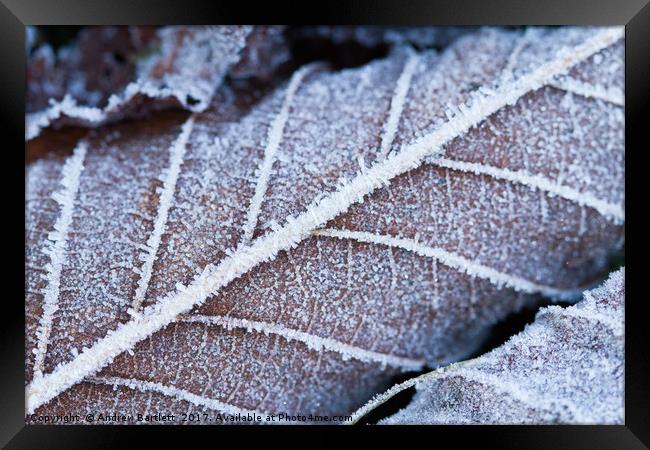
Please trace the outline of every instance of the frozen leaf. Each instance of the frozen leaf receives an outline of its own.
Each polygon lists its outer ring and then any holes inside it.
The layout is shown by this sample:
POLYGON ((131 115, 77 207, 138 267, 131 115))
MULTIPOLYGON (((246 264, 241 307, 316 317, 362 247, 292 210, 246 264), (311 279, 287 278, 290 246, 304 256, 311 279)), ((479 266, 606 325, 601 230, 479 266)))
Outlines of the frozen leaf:
POLYGON ((442 52, 397 46, 385 57, 356 68, 334 71, 317 62, 296 70, 289 80, 252 105, 246 114, 237 106, 240 94, 223 85, 207 110, 187 117, 178 113, 158 114, 151 119, 101 127, 76 144, 68 162, 53 157, 32 163, 28 170, 28 294, 27 403, 29 413, 112 410, 126 414, 185 411, 347 414, 384 387, 399 370, 441 365, 461 359, 476 349, 492 324, 540 294, 556 298, 573 298, 606 273, 608 256, 623 245, 623 116, 621 106, 548 85, 574 67, 587 74, 595 66, 623 54, 605 51, 623 36, 619 28, 562 28, 540 31, 523 47, 521 32, 487 28, 459 39, 442 52))
POLYGON ((418 390, 408 406, 380 423, 389 424, 624 424, 624 303, 625 291, 624 268, 611 275, 603 286, 583 294, 583 300, 576 305, 568 307, 553 306, 539 310, 534 323, 500 347, 476 359, 454 364, 426 374, 397 386, 378 397, 355 415, 360 416, 396 393, 413 385, 418 390))
POLYGON ((150 110, 179 106, 192 111, 202 111, 207 107, 230 66, 237 63, 252 31, 252 27, 219 26, 215 27, 180 27, 160 28, 156 34, 156 47, 150 49, 153 38, 149 36, 144 45, 140 27, 102 27, 85 30, 77 46, 59 50, 58 62, 51 47, 45 46, 36 51, 28 66, 28 77, 33 105, 27 109, 33 109, 48 98, 48 105, 37 111, 28 113, 26 120, 26 139, 35 138, 44 127, 68 125, 96 126, 126 117, 139 116, 150 110))
POLYGON ((104 107, 110 96, 123 90, 136 76, 137 56, 152 50, 157 40, 157 34, 154 27, 103 26, 82 28, 73 42, 57 48, 46 41, 54 38, 61 40, 74 34, 69 29, 67 33, 62 31, 56 32, 57 28, 48 28, 49 32, 33 27, 29 28, 32 43, 28 50, 27 69, 27 88, 26 109, 29 114, 45 109, 50 101, 60 101, 67 94, 80 105, 98 107, 104 107), (46 38, 50 33, 54 36, 46 38))

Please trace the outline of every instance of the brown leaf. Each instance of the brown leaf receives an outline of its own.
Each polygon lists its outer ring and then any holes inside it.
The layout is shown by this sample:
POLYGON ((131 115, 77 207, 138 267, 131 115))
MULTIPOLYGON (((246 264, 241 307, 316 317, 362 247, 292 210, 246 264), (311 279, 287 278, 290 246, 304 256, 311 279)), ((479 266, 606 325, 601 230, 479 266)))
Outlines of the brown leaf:
MULTIPOLYGON (((215 92, 230 67, 236 63, 238 72, 255 63, 259 52, 266 49, 263 37, 273 35, 274 27, 263 27, 257 30, 249 26, 192 27, 179 26, 162 28, 155 31, 139 27, 91 27, 83 30, 76 46, 59 50, 56 56, 50 47, 46 45, 35 51, 28 64, 28 115, 26 121, 26 140, 33 139, 46 127, 60 127, 65 125, 96 126, 126 118, 140 118, 152 111, 178 107, 196 112, 205 110, 209 105, 215 92)), ((277 43, 272 49, 278 54, 280 50, 277 43)), ((247 76, 256 75, 252 70, 247 70, 247 76)))
POLYGON ((28 49, 26 110, 30 113, 45 109, 51 100, 61 101, 67 93, 82 105, 100 107, 104 106, 110 96, 124 89, 129 82, 134 81, 136 73, 137 55, 147 51, 157 40, 155 27, 138 27, 100 26, 82 28, 75 43, 56 50, 46 43, 36 47, 36 41, 40 38, 37 28, 31 28, 32 44, 28 49))
POLYGON ((442 53, 397 47, 385 58, 354 69, 329 71, 317 63, 297 70, 287 84, 271 92, 243 115, 226 86, 210 108, 187 119, 176 114, 158 115, 153 119, 101 128, 79 143, 65 163, 54 156, 28 165, 27 386, 28 412, 44 413, 113 411, 125 414, 256 411, 261 413, 346 414, 380 391, 398 371, 455 362, 477 349, 490 326, 540 293, 556 298, 572 297, 605 273, 608 255, 623 244, 623 111, 618 104, 549 86, 570 68, 580 75, 606 64, 616 78, 623 76, 619 29, 563 28, 526 34, 489 28, 459 39, 442 53))

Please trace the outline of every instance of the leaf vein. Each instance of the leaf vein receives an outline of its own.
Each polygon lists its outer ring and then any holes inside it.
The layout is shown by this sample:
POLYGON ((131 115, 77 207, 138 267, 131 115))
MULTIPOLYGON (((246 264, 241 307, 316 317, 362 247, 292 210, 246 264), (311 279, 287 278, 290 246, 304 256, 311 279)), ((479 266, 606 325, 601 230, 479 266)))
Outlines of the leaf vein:
POLYGON ((72 155, 66 161, 62 169, 61 190, 54 192, 52 197, 61 207, 60 213, 53 227, 53 231, 48 234, 48 241, 43 251, 50 257, 50 263, 45 266, 47 273, 45 277, 47 284, 43 292, 43 311, 37 332, 37 345, 35 349, 34 378, 42 377, 43 367, 51 332, 53 318, 58 308, 58 301, 60 293, 61 272, 66 261, 66 245, 70 228, 72 224, 74 203, 79 189, 81 175, 84 169, 84 162, 87 151, 87 145, 85 141, 81 141, 75 148, 72 155))
POLYGON ((351 358, 365 362, 374 362, 386 365, 416 370, 420 369, 426 364, 424 360, 405 357, 369 350, 330 338, 322 337, 314 334, 293 329, 280 325, 271 323, 223 316, 182 315, 180 321, 188 323, 200 323, 219 326, 227 329, 240 328, 261 333, 267 335, 271 334, 281 336, 288 341, 297 341, 306 345, 309 349, 317 351, 328 350, 336 353, 342 356, 344 360, 351 358))

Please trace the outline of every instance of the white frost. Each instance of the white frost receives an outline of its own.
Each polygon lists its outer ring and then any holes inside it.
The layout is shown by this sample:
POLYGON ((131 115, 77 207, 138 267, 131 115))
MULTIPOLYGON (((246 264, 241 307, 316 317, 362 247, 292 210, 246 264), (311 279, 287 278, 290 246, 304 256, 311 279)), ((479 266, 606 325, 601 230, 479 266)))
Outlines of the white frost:
POLYGON ((45 268, 47 272, 46 277, 47 285, 44 290, 43 311, 39 324, 37 335, 38 342, 35 350, 34 379, 42 376, 43 365, 48 345, 54 315, 58 308, 59 291, 60 287, 61 271, 66 259, 66 243, 73 218, 73 209, 79 186, 80 177, 84 167, 84 161, 87 150, 87 144, 82 140, 75 148, 72 155, 66 161, 62 169, 61 189, 51 196, 61 207, 60 215, 54 225, 54 229, 48 235, 49 240, 43 252, 50 257, 50 262, 45 268))
POLYGON ((372 351, 343 342, 288 328, 277 324, 220 316, 187 315, 180 318, 181 322, 195 322, 220 326, 227 329, 240 328, 251 330, 267 334, 273 334, 281 336, 290 341, 295 340, 303 343, 310 349, 318 351, 326 350, 338 353, 345 359, 352 358, 367 362, 375 362, 385 365, 393 366, 411 370, 419 370, 425 365, 425 361, 372 351))
POLYGON ((391 149, 398 128, 399 122, 411 82, 411 80, 417 68, 419 60, 419 55, 409 48, 408 54, 408 58, 398 79, 392 99, 388 118, 384 125, 379 153, 378 160, 383 160, 388 154, 391 149))
POLYGON ((173 199, 176 186, 187 145, 194 123, 194 116, 191 116, 183 125, 180 133, 170 149, 170 153, 169 166, 163 179, 162 191, 159 200, 158 213, 154 223, 154 229, 146 244, 142 246, 145 251, 143 265, 138 271, 141 276, 134 296, 133 311, 138 312, 144 300, 153 271, 153 266, 162 236, 165 230, 168 217, 169 211, 173 203, 173 199))
POLYGON ((285 97, 281 109, 269 128, 263 162, 259 168, 259 175, 254 194, 251 200, 243 232, 242 245, 248 245, 249 244, 257 224, 258 218, 271 173, 272 168, 282 137, 284 128, 289 116, 291 106, 296 93, 304 78, 318 66, 317 64, 309 64, 296 71, 293 75, 286 90, 285 97))
POLYGON ((433 258, 446 265, 472 276, 488 280, 498 287, 506 286, 518 291, 529 293, 540 293, 553 298, 562 299, 568 299, 579 297, 581 290, 565 290, 541 285, 519 277, 504 273, 461 256, 438 248, 428 247, 414 240, 370 233, 336 229, 324 229, 314 231, 313 235, 332 237, 342 239, 349 239, 399 248, 413 252, 423 256, 433 258))
POLYGON ((586 97, 589 97, 602 100, 610 103, 614 105, 623 107, 625 103, 624 93, 622 90, 615 87, 607 87, 589 84, 566 76, 557 79, 551 82, 550 85, 559 89, 586 97))
POLYGON ((98 377, 87 380, 96 384, 106 384, 125 387, 143 392, 156 392, 180 400, 186 401, 198 406, 204 406, 214 410, 234 415, 239 413, 244 414, 253 414, 261 416, 267 415, 257 411, 249 410, 214 399, 201 396, 188 391, 171 386, 167 386, 157 382, 151 382, 133 379, 113 377, 98 377))
POLYGON ((611 219, 618 224, 623 223, 625 219, 624 209, 624 205, 615 204, 598 198, 590 193, 577 191, 577 190, 565 185, 559 184, 543 176, 529 173, 523 170, 519 171, 513 171, 508 169, 495 167, 483 164, 467 162, 442 158, 430 159, 431 163, 438 166, 460 171, 484 175, 488 175, 492 177, 522 184, 546 192, 551 195, 555 195, 578 203, 579 205, 591 207, 607 218, 611 219))

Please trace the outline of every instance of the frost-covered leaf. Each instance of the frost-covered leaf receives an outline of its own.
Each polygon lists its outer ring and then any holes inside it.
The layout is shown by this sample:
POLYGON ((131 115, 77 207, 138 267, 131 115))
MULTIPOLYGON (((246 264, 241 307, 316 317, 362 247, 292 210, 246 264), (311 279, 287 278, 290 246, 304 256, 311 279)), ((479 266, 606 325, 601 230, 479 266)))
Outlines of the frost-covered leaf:
POLYGON ((27 40, 29 44, 27 50, 27 81, 26 112, 31 113, 45 109, 50 101, 60 101, 67 94, 80 105, 98 107, 105 106, 110 96, 123 90, 129 82, 135 80, 138 55, 152 51, 158 41, 155 27, 137 27, 103 26, 101 27, 87 27, 80 30, 77 37, 73 42, 63 46, 55 47, 47 41, 56 37, 60 42, 74 32, 57 31, 56 27, 46 28, 27 27, 27 40))
POLYGON ((386 57, 353 69, 333 71, 318 63, 302 67, 243 114, 235 91, 223 85, 209 108, 186 119, 177 113, 159 114, 152 119, 101 127, 78 143, 65 161, 57 153, 28 165, 27 368, 28 413, 112 410, 129 414, 165 411, 176 414, 197 408, 207 412, 249 411, 330 414, 349 413, 382 388, 401 370, 458 361, 476 349, 490 326, 540 293, 554 298, 573 297, 605 274, 608 256, 623 245, 623 115, 621 106, 548 85, 571 69, 587 75, 600 64, 623 64, 621 51, 606 51, 622 37, 621 29, 561 28, 524 36, 519 32, 488 28, 460 38, 442 52, 397 46, 386 57))
POLYGON ((570 307, 553 306, 539 310, 534 323, 500 347, 476 359, 454 364, 426 374, 392 389, 373 403, 378 403, 400 390, 415 384, 417 391, 409 406, 379 423, 386 424, 514 424, 624 424, 624 303, 625 291, 624 268, 610 275, 604 286, 585 292, 582 302, 570 307))
MULTIPOLYGON (((40 47, 28 61, 28 114, 26 120, 26 139, 35 138, 44 127, 70 125, 96 126, 126 117, 137 117, 150 110, 179 106, 192 111, 202 111, 207 107, 229 68, 240 60, 248 38, 255 34, 250 26, 186 27, 186 26, 160 28, 153 37, 149 29, 138 27, 92 27, 83 31, 78 44, 61 49, 56 53, 47 45, 40 47)), ((255 54, 254 50, 249 50, 248 55, 255 54)))

